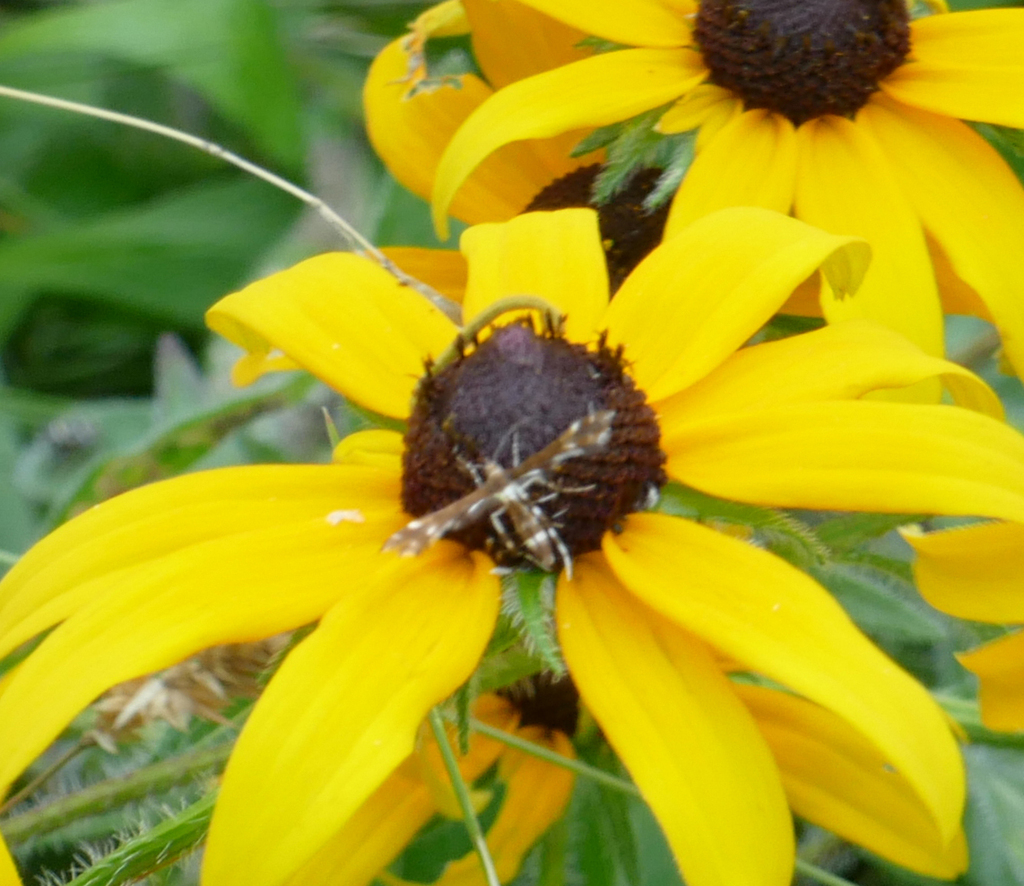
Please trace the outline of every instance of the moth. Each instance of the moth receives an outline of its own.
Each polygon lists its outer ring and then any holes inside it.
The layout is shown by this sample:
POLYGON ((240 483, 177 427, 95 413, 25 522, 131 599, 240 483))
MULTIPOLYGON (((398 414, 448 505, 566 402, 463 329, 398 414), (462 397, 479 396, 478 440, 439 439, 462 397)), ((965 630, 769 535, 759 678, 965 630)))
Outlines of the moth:
POLYGON ((479 487, 445 507, 413 520, 386 540, 382 548, 406 556, 417 556, 446 535, 486 518, 492 522, 498 535, 511 547, 521 548, 528 559, 547 571, 555 571, 560 560, 568 577, 572 576, 572 558, 552 520, 539 505, 558 496, 558 491, 536 500, 530 494, 535 487, 551 487, 549 473, 569 459, 594 454, 607 446, 611 439, 614 410, 602 410, 575 421, 551 443, 507 470, 491 460, 484 461, 482 474, 474 472, 479 487), (512 526, 511 535, 500 520, 506 514, 512 526))

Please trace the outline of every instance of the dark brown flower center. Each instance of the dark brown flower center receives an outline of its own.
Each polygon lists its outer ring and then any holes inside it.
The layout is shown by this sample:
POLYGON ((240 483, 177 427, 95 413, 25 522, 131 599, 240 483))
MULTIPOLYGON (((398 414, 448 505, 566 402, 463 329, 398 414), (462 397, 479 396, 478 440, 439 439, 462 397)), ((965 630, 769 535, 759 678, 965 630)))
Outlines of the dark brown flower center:
POLYGON ((607 261, 611 293, 615 293, 632 270, 661 241, 669 209, 668 203, 652 211, 646 209, 645 200, 654 189, 661 174, 659 169, 644 169, 639 171, 613 200, 603 205, 594 202, 592 194, 593 185, 601 169, 599 163, 577 169, 548 185, 535 196, 523 212, 580 207, 590 207, 597 210, 601 237, 607 261))
POLYGON ((498 694, 509 700, 520 711, 520 726, 539 726, 571 736, 575 733, 579 714, 579 692, 569 676, 558 678, 549 673, 541 673, 499 691, 498 694))
POLYGON ((785 115, 796 125, 825 114, 851 116, 862 107, 884 78, 903 62, 910 49, 909 15, 904 0, 701 0, 695 28, 695 39, 700 48, 712 82, 738 94, 748 108, 764 108, 785 115))
POLYGON ((485 550, 499 563, 510 566, 532 564, 552 568, 567 567, 565 560, 600 548, 601 537, 627 514, 644 506, 665 481, 659 429, 653 410, 625 372, 621 355, 600 344, 594 349, 571 343, 552 332, 537 334, 529 324, 517 323, 495 329, 492 335, 440 371, 428 373, 420 383, 404 444, 402 502, 405 511, 416 518, 431 514, 469 495, 497 476, 500 490, 469 524, 445 534, 473 549, 485 550), (518 477, 517 468, 565 434, 575 422, 604 411, 613 412, 610 434, 601 446, 518 477), (537 552, 542 542, 558 553, 554 562, 545 564, 537 552))

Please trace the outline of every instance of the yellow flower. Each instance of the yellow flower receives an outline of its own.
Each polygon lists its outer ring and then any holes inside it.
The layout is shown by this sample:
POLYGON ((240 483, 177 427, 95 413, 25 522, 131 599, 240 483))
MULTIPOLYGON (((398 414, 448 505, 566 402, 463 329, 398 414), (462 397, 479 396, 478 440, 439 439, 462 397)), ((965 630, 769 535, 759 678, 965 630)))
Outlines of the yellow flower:
POLYGON ((611 303, 595 214, 588 209, 533 214, 470 229, 461 240, 469 268, 463 315, 474 319, 509 295, 531 294, 565 314, 564 335, 538 335, 513 320, 424 377, 424 360, 448 353, 459 331, 441 312, 366 259, 350 254, 320 255, 227 297, 209 311, 208 324, 246 350, 235 371, 243 382, 265 371, 301 366, 367 409, 425 428, 439 396, 446 444, 406 448, 398 432, 367 431, 342 440, 334 464, 246 466, 189 475, 132 491, 84 513, 36 545, 0 583, 0 656, 51 626, 49 635, 4 682, 0 694, 0 785, 10 784, 90 700, 118 682, 165 667, 213 644, 249 641, 317 621, 317 627, 292 650, 252 710, 225 771, 204 859, 204 884, 286 885, 347 829, 412 751, 424 715, 471 676, 492 632, 501 599, 495 564, 540 556, 523 532, 531 517, 567 569, 558 578, 555 615, 562 652, 582 699, 652 807, 691 886, 787 884, 793 872, 792 810, 913 870, 951 878, 964 868, 962 761, 945 719, 926 691, 868 641, 821 586, 776 556, 692 520, 636 509, 659 471, 710 494, 769 506, 973 515, 1024 522, 1024 439, 987 413, 1000 412, 993 393, 966 370, 929 356, 884 328, 855 320, 781 341, 742 348, 802 280, 820 268, 836 292, 854 291, 868 261, 865 244, 750 207, 711 214, 662 244, 635 270, 611 303), (518 494, 520 523, 495 511, 453 533, 474 546, 445 538, 411 558, 381 548, 411 521, 400 501, 514 470, 514 451, 528 464, 527 432, 550 414, 559 440, 570 422, 608 418, 607 402, 618 403, 610 432, 590 452, 564 461, 565 475, 600 477, 571 487, 557 470, 499 486, 509 509, 518 494), (868 391, 907 386, 935 376, 972 409, 861 400, 868 391), (536 373, 536 355, 567 354, 568 374, 536 373), (460 382, 496 365, 506 382, 472 390, 460 382), (742 686, 726 675, 737 669, 789 690, 742 686), (486 423, 520 396, 522 414, 498 429, 486 423), (475 442, 490 435, 484 461, 472 461, 475 442), (470 419, 484 422, 479 437, 465 437, 470 419), (515 366, 484 362, 505 351, 515 366), (525 396, 543 382, 548 396, 525 396))
MULTIPOLYGON (((463 16, 451 18, 453 4, 449 1, 434 7, 413 23, 411 35, 391 42, 373 61, 363 90, 368 138, 395 178, 412 192, 429 199, 441 153, 464 120, 497 89, 527 77, 585 58, 590 53, 578 47, 585 34, 512 0, 471 0, 454 5, 463 16), (438 35, 438 13, 448 11, 440 36, 459 29, 471 33, 474 52, 487 82, 472 73, 425 86, 419 60, 426 38, 438 35)), ((574 132, 552 138, 507 145, 473 171, 452 201, 451 210, 456 217, 471 224, 507 220, 522 212, 541 189, 579 166, 595 162, 593 158, 573 159, 569 154, 581 134, 574 132)))
POLYGON ((833 232, 866 238, 875 257, 857 299, 823 296, 822 307, 828 320, 869 316, 898 331, 932 354, 942 354, 941 290, 950 311, 975 313, 993 320, 1001 332, 1006 353, 1018 372, 1024 370, 1024 304, 1019 296, 1018 257, 1024 253, 1024 188, 993 147, 959 118, 1024 128, 1024 9, 999 9, 939 14, 909 22, 902 0, 742 0, 635 0, 524 0, 526 5, 624 48, 569 63, 504 86, 475 108, 449 142, 437 169, 433 197, 436 224, 443 230, 445 213, 469 174, 493 152, 511 144, 626 120, 642 111, 669 106, 658 126, 667 133, 701 127, 697 154, 672 203, 667 235, 714 209, 740 204, 774 208, 833 232))

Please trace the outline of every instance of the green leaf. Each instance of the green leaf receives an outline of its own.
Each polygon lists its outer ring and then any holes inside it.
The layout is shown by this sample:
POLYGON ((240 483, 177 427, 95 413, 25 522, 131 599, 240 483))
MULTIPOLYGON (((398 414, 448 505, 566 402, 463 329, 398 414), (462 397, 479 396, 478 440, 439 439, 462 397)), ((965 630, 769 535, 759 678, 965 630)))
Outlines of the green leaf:
POLYGON ((481 693, 489 692, 509 686, 542 671, 546 663, 538 656, 518 645, 500 653, 486 657, 479 666, 476 675, 478 688, 481 693))
POLYGON ((282 233, 298 209, 293 199, 260 182, 233 176, 213 182, 206 182, 140 206, 109 213, 65 229, 3 241, 0 246, 0 303, 6 298, 10 287, 17 292, 26 287, 91 296, 101 301, 131 309, 180 328, 202 329, 202 312, 219 297, 242 282, 257 255, 282 233))
POLYGON ((204 381, 200 368, 179 337, 170 334, 163 334, 158 341, 155 358, 153 404, 156 421, 170 423, 183 416, 192 415, 197 403, 205 399, 204 381))
POLYGON ((534 884, 538 886, 566 886, 566 867, 568 843, 568 827, 564 817, 552 825, 541 839, 528 860, 536 859, 536 871, 531 871, 528 864, 513 883, 523 886, 534 884), (525 879, 530 873, 534 873, 532 877, 525 879))
POLYGON ((457 689, 452 699, 455 715, 458 749, 460 755, 468 755, 471 729, 470 723, 472 708, 477 695, 473 680, 469 680, 457 689))
POLYGON ((1024 886, 1024 841, 1021 837, 1021 824, 1024 820, 1024 751, 973 745, 964 749, 969 775, 969 800, 964 822, 971 850, 970 867, 963 881, 972 886, 1024 886))
POLYGON ((645 803, 632 799, 629 805, 630 819, 635 836, 640 867, 639 886, 684 886, 678 870, 678 866, 665 838, 660 826, 650 809, 645 803))
MULTIPOLYGON (((18 456, 18 445, 15 423, 9 418, 0 416, 0 500, 3 504, 0 508, 0 550, 15 554, 23 552, 35 537, 36 519, 28 502, 14 483, 13 479, 15 463, 18 456)), ((11 564, 5 562, 0 564, 0 574, 4 573, 11 564)))
POLYGON ((659 501, 654 510, 660 513, 704 521, 719 521, 730 524, 748 527, 756 531, 759 540, 775 553, 803 569, 822 564, 831 558, 831 553, 810 528, 793 516, 773 509, 717 498, 678 483, 670 482, 661 491, 659 501))
MULTIPOLYGON (((630 818, 631 801, 628 796, 586 779, 577 778, 567 818, 569 841, 568 853, 572 869, 578 870, 587 886, 635 886, 640 883, 638 852, 630 818)), ((605 769, 616 764, 610 752, 603 751, 600 760, 592 758, 585 761, 605 769)))
POLYGON ((873 539, 878 538, 899 527, 926 519, 925 515, 906 515, 855 513, 849 513, 828 519, 814 526, 815 535, 827 546, 837 551, 846 551, 873 539))
POLYGON ((948 715, 954 718, 967 734, 972 743, 994 746, 1012 748, 1024 753, 1024 732, 998 732, 987 728, 982 724, 979 702, 973 698, 963 698, 940 693, 933 693, 933 697, 943 708, 948 715))
POLYGON ((573 152, 577 156, 594 147, 605 147, 606 160, 594 186, 594 196, 597 203, 602 204, 612 201, 617 193, 624 188, 635 173, 644 168, 663 169, 663 174, 645 202, 647 210, 655 210, 674 194, 694 158, 695 133, 664 135, 655 131, 654 127, 666 109, 660 106, 627 121, 607 127, 582 142, 573 152))
POLYGON ((516 570, 503 578, 504 610, 519 630, 527 650, 539 657, 556 676, 563 676, 567 671, 555 636, 553 611, 555 576, 538 570, 516 570))
POLYGON ((832 592, 842 606, 864 631, 874 637, 888 637, 901 643, 938 644, 948 640, 944 617, 926 604, 917 592, 910 578, 908 563, 880 558, 870 560, 839 560, 812 571, 813 576, 832 592))
POLYGON ((289 170, 300 170, 304 156, 297 85, 280 38, 276 14, 264 0, 112 0, 100 3, 65 6, 6 23, 0 39, 0 62, 27 55, 91 53, 159 69, 200 91, 223 115, 248 131, 259 146, 289 170))

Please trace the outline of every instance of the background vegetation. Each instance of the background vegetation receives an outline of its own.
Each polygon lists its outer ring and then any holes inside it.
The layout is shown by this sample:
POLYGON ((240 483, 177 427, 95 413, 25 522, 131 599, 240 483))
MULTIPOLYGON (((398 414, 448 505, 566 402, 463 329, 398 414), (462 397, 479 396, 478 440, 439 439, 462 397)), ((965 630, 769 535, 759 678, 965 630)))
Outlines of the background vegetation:
MULTIPOLYGON (((321 411, 326 406, 343 432, 365 422, 322 386, 298 374, 266 379, 252 388, 234 390, 226 380, 232 349, 205 332, 202 312, 220 296, 258 276, 338 245, 336 236, 292 198, 202 153, 140 131, 0 98, 0 547, 8 561, 68 516, 116 492, 178 472, 231 463, 325 459, 330 449, 321 411)), ((213 140, 309 188, 324 198, 376 243, 435 245, 424 204, 395 185, 372 154, 362 129, 360 93, 367 62, 427 4, 406 0, 8 0, 0 6, 0 83, 144 116, 213 140)), ((163 826, 184 850, 200 837, 205 818, 197 772, 215 770, 224 729, 195 723, 188 734, 156 726, 116 758, 98 748, 79 755, 49 787, 33 814, 123 772, 214 749, 207 766, 179 767, 193 780, 157 779, 138 796, 98 798, 91 806, 51 808, 50 824, 19 845, 19 859, 31 872, 67 871, 82 854, 98 857, 131 839, 163 826)), ((983 631, 931 612, 908 584, 906 569, 848 557, 836 546, 820 577, 878 642, 933 686, 970 726, 970 684, 950 654, 975 643, 983 631)), ((580 784, 567 824, 539 850, 522 882, 556 883, 543 855, 561 851, 577 882, 602 886, 678 883, 655 823, 639 804, 591 784, 580 784)), ((1024 886, 1024 740, 993 736, 972 726, 970 747, 972 868, 961 881, 976 886, 1024 886)), ((998 373, 996 338, 984 323, 959 320, 951 324, 951 354, 989 378, 1007 402, 1012 421, 1024 426, 1021 382, 998 373)), ((929 883, 867 857, 810 827, 802 831, 804 855, 864 885, 929 883)), ((428 832, 402 863, 405 874, 426 879, 461 843, 449 825, 428 832)), ((157 866, 139 850, 137 868, 94 871, 80 882, 114 883, 157 866)), ((193 883, 196 864, 188 862, 152 875, 152 883, 193 883)), ((998 144, 1022 176, 1024 163, 1009 139, 998 144)), ((880 537, 872 551, 899 563, 890 538, 880 537)), ((963 0, 957 8, 1019 4, 963 0)), ((591 762, 614 768, 593 744, 591 762)), ((72 744, 89 724, 83 721, 66 742, 72 744)))

